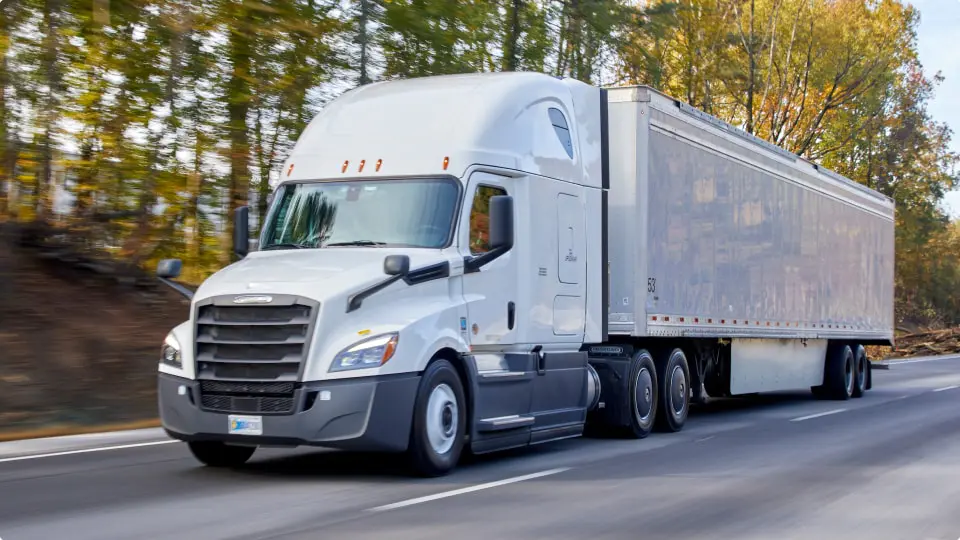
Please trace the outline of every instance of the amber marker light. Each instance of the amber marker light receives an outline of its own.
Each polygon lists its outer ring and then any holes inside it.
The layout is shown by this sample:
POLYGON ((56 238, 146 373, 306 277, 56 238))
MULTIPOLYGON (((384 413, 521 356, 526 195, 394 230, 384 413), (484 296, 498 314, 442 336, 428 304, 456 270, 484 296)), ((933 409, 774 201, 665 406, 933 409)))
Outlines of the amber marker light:
POLYGON ((449 157, 444 157, 443 162, 443 170, 447 170, 449 165, 449 157))
POLYGON ((365 164, 365 158, 363 161, 362 159, 359 165, 358 172, 361 172, 362 174, 365 164))
POLYGON ((344 173, 346 172, 349 165, 349 161, 347 160, 345 160, 342 166, 342 168, 341 172, 344 173))
POLYGON ((294 164, 292 163, 291 162, 287 171, 286 175, 288 178, 291 174, 294 168, 294 164))
POLYGON ((381 168, 383 159, 378 159, 376 163, 375 170, 375 172, 379 172, 381 168))

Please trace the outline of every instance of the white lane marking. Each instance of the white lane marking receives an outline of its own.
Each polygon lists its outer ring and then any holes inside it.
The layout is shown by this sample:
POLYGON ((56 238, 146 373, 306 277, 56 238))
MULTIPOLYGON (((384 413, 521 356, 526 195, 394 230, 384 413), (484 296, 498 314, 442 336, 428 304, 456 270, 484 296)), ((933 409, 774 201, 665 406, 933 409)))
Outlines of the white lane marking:
POLYGON ((950 385, 952 386, 941 387, 943 388, 934 389, 933 392, 941 392, 955 389, 960 388, 960 385, 950 385))
POLYGON ((822 417, 839 413, 844 412, 848 409, 845 408, 837 409, 819 413, 809 415, 791 419, 792 422, 798 422, 816 418, 822 417))
POLYGON ((695 442, 702 442, 715 438, 715 436, 708 436, 696 440, 695 442))
POLYGON ((538 478, 557 474, 570 470, 569 466, 506 479, 440 493, 390 504, 369 509, 370 512, 378 512, 392 510, 427 502, 492 488, 538 478))
POLYGON ((28 455, 5 458, 0 458, 0 463, 37 459, 78 454, 114 450, 152 446, 180 442, 172 439, 170 440, 165 440, 131 444, 91 448, 58 452, 41 454, 28 455))
POLYGON ((892 359, 881 362, 890 365, 894 365, 918 363, 935 361, 956 360, 960 359, 960 355, 946 355, 942 356, 926 357, 921 358, 903 359, 892 359))

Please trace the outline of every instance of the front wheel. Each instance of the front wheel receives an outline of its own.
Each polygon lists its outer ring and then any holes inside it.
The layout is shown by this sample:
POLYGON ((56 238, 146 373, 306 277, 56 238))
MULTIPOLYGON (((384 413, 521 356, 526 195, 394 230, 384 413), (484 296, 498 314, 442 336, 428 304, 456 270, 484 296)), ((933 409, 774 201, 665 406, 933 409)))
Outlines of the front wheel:
POLYGON ((211 441, 188 442, 188 447, 196 459, 205 465, 212 467, 223 468, 229 468, 238 467, 246 463, 257 449, 253 446, 243 446, 229 445, 221 442, 211 441))
POLYGON ((457 371, 449 361, 441 359, 432 363, 424 373, 419 386, 414 413, 413 428, 411 433, 410 456, 414 470, 421 475, 434 477, 446 474, 456 466, 464 447, 466 420, 466 405, 463 388, 457 371))

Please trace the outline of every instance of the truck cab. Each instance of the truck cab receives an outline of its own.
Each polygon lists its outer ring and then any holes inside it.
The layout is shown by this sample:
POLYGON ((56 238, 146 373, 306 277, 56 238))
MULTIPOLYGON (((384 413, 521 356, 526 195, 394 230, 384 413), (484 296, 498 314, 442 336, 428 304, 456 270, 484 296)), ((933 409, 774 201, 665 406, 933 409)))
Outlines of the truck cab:
MULTIPOLYGON (((600 88, 537 74, 513 73, 447 76, 370 84, 349 92, 327 105, 303 132, 282 169, 254 251, 249 251, 247 209, 236 212, 235 247, 239 260, 207 278, 192 295, 190 317, 166 336, 159 368, 159 407, 162 425, 170 436, 187 442, 198 460, 212 466, 236 466, 250 458, 257 446, 313 446, 367 451, 406 452, 419 473, 438 476, 453 468, 464 450, 480 453, 580 435, 599 392, 583 345, 606 339, 604 219, 604 111, 600 88)), ((162 261, 157 274, 167 281, 179 276, 179 261, 162 261)))

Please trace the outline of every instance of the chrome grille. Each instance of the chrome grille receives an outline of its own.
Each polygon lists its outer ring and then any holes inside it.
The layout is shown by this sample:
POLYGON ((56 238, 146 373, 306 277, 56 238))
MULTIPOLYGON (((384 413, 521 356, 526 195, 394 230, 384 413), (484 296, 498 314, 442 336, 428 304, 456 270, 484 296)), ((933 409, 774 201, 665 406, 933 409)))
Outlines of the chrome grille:
POLYGON ((205 409, 221 412, 286 414, 294 412, 297 383, 300 379, 318 305, 300 298, 273 294, 275 303, 268 305, 232 305, 232 296, 207 300, 197 306, 195 354, 201 406, 205 409))

